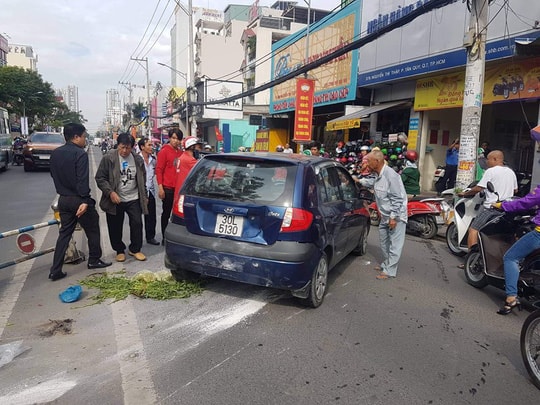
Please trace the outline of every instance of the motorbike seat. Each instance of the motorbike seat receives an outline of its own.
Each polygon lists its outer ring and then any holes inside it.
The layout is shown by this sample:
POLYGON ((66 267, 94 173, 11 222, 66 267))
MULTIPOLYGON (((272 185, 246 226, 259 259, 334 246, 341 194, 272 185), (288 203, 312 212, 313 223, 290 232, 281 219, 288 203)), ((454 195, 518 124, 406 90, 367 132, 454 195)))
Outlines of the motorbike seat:
POLYGON ((409 199, 409 201, 420 201, 424 200, 441 201, 445 199, 440 197, 435 197, 428 195, 417 195, 409 199))

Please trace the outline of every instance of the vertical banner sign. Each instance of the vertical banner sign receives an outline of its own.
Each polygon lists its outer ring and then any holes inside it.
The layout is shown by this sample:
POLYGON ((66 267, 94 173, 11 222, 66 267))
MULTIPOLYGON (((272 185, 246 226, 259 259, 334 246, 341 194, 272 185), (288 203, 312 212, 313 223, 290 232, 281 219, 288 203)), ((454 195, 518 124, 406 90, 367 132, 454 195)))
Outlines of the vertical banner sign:
POLYGON ((311 135, 313 110, 314 80, 305 78, 296 78, 296 107, 294 127, 294 136, 293 140, 296 142, 306 142, 311 141, 311 135))

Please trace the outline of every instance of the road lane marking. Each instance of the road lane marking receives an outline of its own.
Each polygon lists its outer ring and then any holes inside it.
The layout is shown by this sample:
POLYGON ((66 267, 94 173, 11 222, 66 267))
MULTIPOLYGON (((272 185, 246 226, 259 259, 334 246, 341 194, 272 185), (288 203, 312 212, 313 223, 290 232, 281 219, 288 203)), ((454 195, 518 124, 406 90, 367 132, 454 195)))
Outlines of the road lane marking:
MULTIPOLYGON (((130 298, 116 302, 110 305, 117 348, 117 359, 121 374, 124 405, 154 404, 158 402, 155 389, 140 333, 136 314, 130 298)), ((100 229, 107 230, 106 215, 100 212, 100 229)), ((102 251, 113 251, 105 248, 107 241, 105 241, 104 232, 100 232, 102 251)), ((95 173, 95 159, 91 158, 89 166, 89 173, 95 173)), ((91 185, 92 191, 97 198, 99 191, 94 181, 91 185)), ((111 268, 110 272, 117 271, 111 268)))

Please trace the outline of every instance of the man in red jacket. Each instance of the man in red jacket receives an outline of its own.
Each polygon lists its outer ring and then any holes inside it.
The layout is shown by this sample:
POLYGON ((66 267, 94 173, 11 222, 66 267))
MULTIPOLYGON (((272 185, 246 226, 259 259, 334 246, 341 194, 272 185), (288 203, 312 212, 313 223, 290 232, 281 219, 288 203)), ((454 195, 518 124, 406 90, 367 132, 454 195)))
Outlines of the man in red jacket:
POLYGON ((157 155, 157 161, 155 171, 158 187, 158 196, 162 201, 161 229, 163 238, 162 245, 164 245, 164 234, 170 217, 174 199, 174 191, 176 183, 177 171, 177 162, 183 152, 180 147, 183 134, 179 128, 169 130, 169 143, 165 144, 157 155))
POLYGON ((200 152, 202 149, 203 142, 198 139, 198 137, 190 136, 185 139, 184 148, 184 152, 178 161, 179 165, 179 169, 178 174, 176 181, 175 194, 174 192, 176 202, 179 192, 184 182, 191 170, 195 165, 200 157, 200 152))

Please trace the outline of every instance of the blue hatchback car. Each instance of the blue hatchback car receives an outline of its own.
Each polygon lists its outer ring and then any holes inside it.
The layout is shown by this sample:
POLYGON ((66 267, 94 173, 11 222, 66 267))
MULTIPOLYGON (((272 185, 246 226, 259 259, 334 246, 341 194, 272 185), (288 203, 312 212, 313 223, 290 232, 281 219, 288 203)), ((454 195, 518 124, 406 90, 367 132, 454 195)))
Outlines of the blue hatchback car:
POLYGON ((208 154, 195 165, 175 199, 172 216, 165 233, 165 263, 177 280, 191 279, 198 274, 291 291, 307 305, 317 307, 322 303, 327 287, 328 271, 352 252, 361 256, 366 252, 370 221, 365 202, 371 199, 369 191, 359 189, 349 173, 342 165, 330 159, 300 154, 266 153, 253 153, 208 154))

